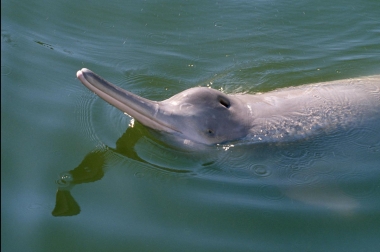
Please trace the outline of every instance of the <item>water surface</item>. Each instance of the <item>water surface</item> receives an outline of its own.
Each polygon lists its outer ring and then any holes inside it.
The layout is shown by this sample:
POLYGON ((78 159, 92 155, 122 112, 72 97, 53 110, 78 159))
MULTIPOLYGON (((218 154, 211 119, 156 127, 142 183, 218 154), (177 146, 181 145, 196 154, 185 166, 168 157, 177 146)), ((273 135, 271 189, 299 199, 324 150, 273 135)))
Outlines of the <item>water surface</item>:
POLYGON ((76 71, 84 67, 91 69, 117 85, 150 99, 162 100, 193 86, 210 86, 228 93, 248 93, 263 92, 282 87, 371 75, 380 73, 380 4, 377 0, 355 1, 218 1, 97 1, 79 3, 75 1, 8 1, 1 2, 1 146, 1 184, 2 250, 9 251, 377 251, 380 246, 380 132, 373 127, 281 145, 264 144, 247 147, 218 148, 202 153, 190 153, 171 148, 160 142, 137 122, 131 131, 131 119, 92 94, 75 77, 76 71), (69 217, 53 217, 52 212, 56 205, 56 190, 63 187, 61 175, 77 167, 83 172, 101 168, 98 175, 71 188, 70 192, 80 208, 80 213, 69 217))

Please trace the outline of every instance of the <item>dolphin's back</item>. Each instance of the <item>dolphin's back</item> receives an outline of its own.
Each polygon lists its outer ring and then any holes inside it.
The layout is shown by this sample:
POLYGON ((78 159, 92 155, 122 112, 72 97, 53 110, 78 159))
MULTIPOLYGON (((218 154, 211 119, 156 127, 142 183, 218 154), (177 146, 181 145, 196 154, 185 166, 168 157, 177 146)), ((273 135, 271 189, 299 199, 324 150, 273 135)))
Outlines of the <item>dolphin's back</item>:
POLYGON ((257 94, 250 97, 242 96, 240 98, 245 99, 252 114, 252 129, 249 137, 254 140, 265 141, 274 141, 282 139, 297 138, 302 138, 321 131, 328 131, 350 127, 362 127, 367 123, 372 124, 380 122, 380 75, 366 77, 312 84, 295 87, 285 88, 261 94, 257 94))

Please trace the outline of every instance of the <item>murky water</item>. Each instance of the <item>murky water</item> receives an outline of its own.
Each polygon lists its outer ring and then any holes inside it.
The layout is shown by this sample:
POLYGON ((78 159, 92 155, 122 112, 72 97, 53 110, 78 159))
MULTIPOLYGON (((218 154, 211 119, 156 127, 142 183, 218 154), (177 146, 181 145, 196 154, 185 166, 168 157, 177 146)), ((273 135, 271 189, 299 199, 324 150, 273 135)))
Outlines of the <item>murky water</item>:
POLYGON ((202 152, 178 150, 163 143, 136 121, 131 128, 131 119, 89 92, 75 77, 75 72, 85 66, 118 85, 148 99, 162 100, 193 86, 210 86, 228 93, 247 93, 264 92, 282 87, 380 74, 380 2, 373 1, 300 1, 292 3, 281 1, 131 1, 127 3, 117 1, 75 2, 33 1, 3 1, 1 5, 2 24, 1 69, 1 96, 2 138, 1 183, 2 251, 273 251, 377 251, 380 245, 380 129, 374 125, 292 142, 212 147, 202 152))

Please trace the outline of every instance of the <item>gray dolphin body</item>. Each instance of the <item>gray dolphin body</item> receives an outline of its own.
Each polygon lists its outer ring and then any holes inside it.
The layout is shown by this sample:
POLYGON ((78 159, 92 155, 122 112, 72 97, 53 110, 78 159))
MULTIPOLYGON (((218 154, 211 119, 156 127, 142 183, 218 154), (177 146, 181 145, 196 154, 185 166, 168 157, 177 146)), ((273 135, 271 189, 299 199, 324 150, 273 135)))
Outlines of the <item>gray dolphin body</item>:
POLYGON ((299 86, 275 90, 270 92, 251 95, 245 94, 228 95, 216 90, 204 87, 191 88, 175 95, 165 101, 152 101, 141 97, 120 88, 108 82, 88 69, 83 68, 77 72, 77 76, 84 85, 103 99, 149 128, 168 133, 184 144, 201 144, 210 145, 238 141, 254 142, 283 141, 306 137, 321 132, 339 129, 345 129, 362 125, 365 121, 370 121, 376 125, 380 118, 380 75, 299 86))

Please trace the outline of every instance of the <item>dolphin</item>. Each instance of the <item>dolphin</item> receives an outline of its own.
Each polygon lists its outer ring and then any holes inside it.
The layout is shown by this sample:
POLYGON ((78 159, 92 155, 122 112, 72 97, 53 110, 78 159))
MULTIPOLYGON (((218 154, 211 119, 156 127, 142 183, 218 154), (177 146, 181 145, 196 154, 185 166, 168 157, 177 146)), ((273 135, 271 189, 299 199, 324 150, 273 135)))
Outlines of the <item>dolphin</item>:
POLYGON ((205 87, 194 87, 179 93, 163 101, 152 101, 141 97, 123 89, 105 80, 90 70, 83 68, 77 72, 77 77, 85 86, 107 102, 133 118, 147 127, 171 136, 185 145, 199 144, 204 145, 212 145, 241 142, 253 143, 258 142, 267 142, 288 141, 312 136, 322 132, 332 132, 339 129, 347 129, 355 127, 362 127, 365 122, 370 121, 377 127, 380 117, 380 75, 319 83, 279 89, 265 93, 247 94, 233 94, 229 95, 217 90, 205 87))

